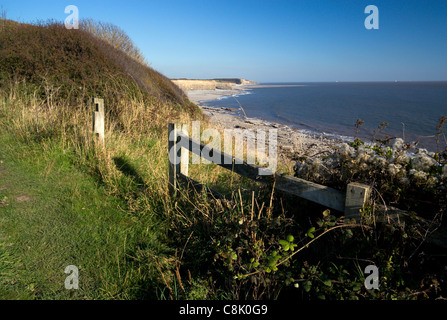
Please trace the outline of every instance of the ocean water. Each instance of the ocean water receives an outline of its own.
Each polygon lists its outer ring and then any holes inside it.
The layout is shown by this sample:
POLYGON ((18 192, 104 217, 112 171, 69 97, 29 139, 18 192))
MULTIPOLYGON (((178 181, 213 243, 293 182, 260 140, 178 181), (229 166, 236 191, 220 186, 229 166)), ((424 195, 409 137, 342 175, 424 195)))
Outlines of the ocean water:
MULTIPOLYGON (((447 116, 447 82, 365 82, 349 83, 335 82, 333 83, 262 83, 260 87, 251 88, 242 95, 203 102, 207 106, 239 108, 240 103, 248 117, 283 123, 304 132, 321 134, 351 139, 356 136, 366 140, 373 138, 397 137, 404 138, 407 142, 418 141, 418 147, 423 147, 433 151, 443 150, 446 146, 445 136, 441 135, 438 145, 434 136, 437 132, 438 120, 443 116, 447 116), (358 118, 364 122, 357 135, 355 125, 358 118), (377 133, 375 132, 382 122, 388 122, 387 126, 377 133)), ((447 136, 447 121, 444 128, 447 136)))

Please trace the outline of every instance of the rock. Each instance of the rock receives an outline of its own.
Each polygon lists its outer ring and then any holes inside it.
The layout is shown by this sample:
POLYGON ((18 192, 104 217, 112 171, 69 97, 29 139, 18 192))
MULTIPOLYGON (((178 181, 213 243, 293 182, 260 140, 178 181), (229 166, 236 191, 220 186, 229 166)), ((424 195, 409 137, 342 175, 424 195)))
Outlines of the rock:
POLYGON ((232 112, 240 110, 239 109, 227 107, 223 107, 222 110, 231 111, 232 112))

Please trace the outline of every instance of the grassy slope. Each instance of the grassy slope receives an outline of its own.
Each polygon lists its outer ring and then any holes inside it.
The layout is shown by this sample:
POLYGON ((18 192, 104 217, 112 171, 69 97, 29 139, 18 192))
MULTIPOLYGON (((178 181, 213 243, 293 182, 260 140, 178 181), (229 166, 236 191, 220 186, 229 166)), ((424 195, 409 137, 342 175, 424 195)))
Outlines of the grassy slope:
POLYGON ((53 299, 156 298, 164 287, 160 275, 168 260, 163 222, 158 218, 164 211, 162 194, 167 185, 158 183, 167 167, 156 162, 164 156, 159 139, 168 120, 197 113, 197 108, 186 100, 182 92, 165 77, 154 70, 135 61, 119 50, 81 30, 71 32, 58 23, 38 26, 4 22, 0 26, 0 89, 2 104, 0 108, 0 153, 2 170, 0 176, 0 298, 53 299), (107 113, 107 138, 111 144, 108 151, 99 155, 92 151, 87 132, 90 127, 91 115, 85 107, 93 96, 105 98, 107 113), (64 289, 65 267, 72 264, 78 266, 80 273, 80 291, 69 291, 64 289), (154 165, 154 172, 139 176, 136 171, 145 159, 154 165), (157 151, 149 153, 154 145, 157 151), (148 153, 154 156, 148 159, 148 153))
POLYGON ((1 298, 76 299, 138 298, 149 297, 154 298, 154 287, 149 288, 151 283, 150 274, 143 264, 135 268, 135 259, 142 259, 152 252, 159 254, 163 247, 158 240, 159 231, 153 231, 158 223, 148 216, 136 217, 125 213, 126 204, 119 198, 108 195, 95 179, 75 166, 71 155, 66 153, 56 143, 45 150, 38 145, 22 144, 3 130, 0 133, 0 155, 2 171, 0 175, 0 197, 3 204, 0 209, 0 242, 1 298), (64 288, 65 277, 64 270, 67 265, 77 265, 80 273, 80 290, 69 291, 64 288), (137 252, 143 245, 144 252, 137 252))
POLYGON ((114 106, 107 111, 115 115, 121 112, 122 101, 138 97, 146 103, 151 104, 159 103, 165 108, 171 108, 172 112, 181 110, 196 113, 198 109, 188 101, 184 93, 166 77, 155 70, 135 60, 119 49, 83 30, 67 30, 61 23, 50 23, 38 25, 19 24, 1 20, 0 27, 0 85, 7 88, 12 81, 26 81, 28 92, 39 98, 44 98, 48 104, 61 101, 71 105, 87 104, 93 97, 105 98, 109 106, 114 106))

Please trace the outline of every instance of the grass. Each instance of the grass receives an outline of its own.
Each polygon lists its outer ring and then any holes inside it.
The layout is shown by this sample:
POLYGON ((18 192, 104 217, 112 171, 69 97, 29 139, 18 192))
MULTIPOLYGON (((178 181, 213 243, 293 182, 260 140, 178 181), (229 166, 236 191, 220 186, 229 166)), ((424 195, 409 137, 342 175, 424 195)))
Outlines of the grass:
MULTIPOLYGON (((225 208, 218 206, 205 194, 183 194, 173 199, 168 192, 167 123, 204 120, 197 107, 189 103, 173 84, 163 76, 100 39, 82 31, 70 32, 57 23, 34 25, 7 23, 2 19, 0 58, 0 148, 4 169, 1 173, 1 208, 0 243, 2 298, 19 299, 135 299, 211 298, 230 297, 221 289, 215 289, 203 266, 196 269, 198 261, 189 246, 202 243, 202 237, 208 237, 210 228, 201 229, 203 214, 228 212, 225 208), (91 111, 88 107, 92 97, 104 97, 106 108, 105 146, 98 146, 91 138, 91 111), (80 274, 80 290, 72 291, 64 289, 65 268, 68 264, 78 266, 80 274), (199 227, 189 241, 181 231, 182 225, 190 229, 196 222, 199 227)), ((218 180, 230 181, 222 191, 233 190, 240 179, 213 166, 201 166, 196 171, 202 182, 214 184, 218 180)), ((205 249, 203 258, 209 258, 212 251, 205 249)))
MULTIPOLYGON (((189 280, 184 280, 186 270, 179 272, 180 264, 187 263, 193 256, 181 259, 180 250, 185 251, 188 243, 176 235, 181 225, 179 218, 185 214, 189 222, 196 221, 195 215, 213 209, 213 201, 205 194, 183 195, 179 198, 171 198, 168 192, 167 128, 160 124, 169 118, 169 108, 154 118, 148 111, 152 107, 135 100, 127 101, 129 108, 115 119, 109 116, 106 128, 106 142, 103 148, 92 141, 89 133, 91 116, 87 109, 74 108, 68 112, 63 102, 48 108, 39 108, 41 102, 32 95, 26 95, 19 85, 11 85, 12 94, 3 92, 0 107, 0 130, 2 165, 5 169, 1 174, 1 187, 6 187, 0 194, 8 205, 2 206, 0 233, 5 236, 2 242, 2 281, 6 285, 1 298, 54 299, 128 299, 209 298, 221 295, 213 291, 199 269, 192 268, 189 280), (70 292, 64 288, 65 268, 68 264, 78 266, 80 274, 80 290, 70 292), (17 201, 25 195, 28 201, 17 201)), ((220 191, 235 190, 235 185, 244 185, 239 177, 211 165, 194 168, 202 182, 217 186, 217 181, 225 181, 220 191)), ((246 184, 246 194, 251 185, 246 184)))
POLYGON ((0 234, 2 234, 0 267, 2 278, 2 298, 63 299, 106 299, 155 298, 154 288, 150 288, 150 263, 146 264, 151 255, 157 255, 157 259, 162 259, 165 247, 156 236, 162 236, 158 230, 156 218, 148 216, 135 217, 126 212, 126 203, 118 197, 111 196, 93 177, 83 172, 73 162, 73 155, 67 153, 56 144, 43 147, 37 144, 32 145, 21 143, 2 130, 0 136, 2 148, 0 152, 2 161, 1 186, 7 188, 1 191, 1 197, 7 205, 0 208, 1 216, 0 234), (67 265, 77 265, 80 273, 80 289, 71 291, 65 289, 64 284, 65 277, 64 270, 67 265))
MULTIPOLYGON (((156 101, 149 105, 137 99, 122 101, 117 106, 122 112, 107 115, 105 147, 98 146, 90 135, 91 115, 89 110, 80 106, 69 108, 66 101, 56 101, 50 106, 23 87, 25 83, 16 82, 1 90, 0 117, 0 153, 3 161, 0 176, 1 215, 0 235, 0 263, 2 290, 0 298, 7 299, 161 299, 177 297, 169 288, 176 287, 175 266, 176 239, 169 239, 170 216, 175 215, 176 204, 168 193, 167 127, 162 125, 168 119, 174 119, 169 105, 155 113, 151 112, 162 104, 156 101), (65 269, 69 265, 78 266, 80 274, 80 290, 71 291, 64 289, 65 269)), ((195 288, 188 293, 196 297, 207 290, 199 280, 192 279, 195 288)), ((183 112, 183 119, 187 120, 189 115, 183 112)))

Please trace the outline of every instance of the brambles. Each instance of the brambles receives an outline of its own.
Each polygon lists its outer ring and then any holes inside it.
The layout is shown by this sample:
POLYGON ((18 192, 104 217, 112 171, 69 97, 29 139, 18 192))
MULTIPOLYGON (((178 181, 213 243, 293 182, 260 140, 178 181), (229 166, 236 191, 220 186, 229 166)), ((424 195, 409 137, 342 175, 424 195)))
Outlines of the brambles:
MULTIPOLYGON (((185 256, 190 257, 182 262, 183 272, 190 271, 210 284, 208 295, 219 298, 223 291, 229 299, 272 299, 290 297, 297 299, 408 299, 435 297, 441 293, 445 284, 442 280, 434 288, 432 280, 433 274, 444 277, 442 268, 429 270, 443 264, 419 246, 424 240, 424 229, 410 221, 405 224, 363 220, 361 224, 346 223, 343 217, 336 217, 328 210, 324 210, 321 215, 306 223, 304 219, 291 218, 291 213, 301 213, 297 210, 284 211, 274 206, 271 215, 261 214, 257 220, 256 207, 254 217, 249 214, 251 210, 250 204, 243 204, 237 197, 232 205, 211 207, 204 203, 191 211, 190 222, 177 215, 172 216, 172 228, 173 238, 179 239, 179 247, 186 242, 185 256), (376 265, 380 271, 380 291, 365 289, 363 269, 368 265, 376 265), (412 259, 415 254, 420 259, 412 259), (189 235, 187 240, 182 234, 189 235)), ((275 198, 274 204, 278 205, 280 198, 275 198)), ((256 199, 262 199, 261 193, 256 199)))
MULTIPOLYGON (((308 203, 297 205, 289 198, 283 202, 282 195, 276 193, 273 203, 268 191, 264 197, 260 194, 256 199, 269 205, 269 214, 261 214, 263 206, 243 202, 239 199, 234 199, 234 206, 224 209, 218 213, 209 208, 204 216, 192 209, 195 223, 188 224, 188 235, 198 225, 204 224, 214 226, 203 233, 193 231, 195 247, 206 248, 199 259, 192 251, 193 261, 212 261, 212 265, 202 274, 207 280, 214 279, 211 294, 218 294, 217 288, 223 288, 233 298, 268 299, 286 297, 306 299, 414 299, 439 297, 446 290, 445 251, 428 243, 427 239, 441 225, 446 199, 446 157, 441 153, 434 153, 420 148, 414 153, 409 152, 413 146, 400 139, 387 139, 370 145, 357 139, 352 143, 342 143, 336 146, 334 153, 327 156, 303 158, 295 167, 297 176, 342 189, 351 181, 363 181, 374 187, 376 197, 370 205, 364 208, 361 223, 353 223, 322 208, 322 216, 315 217, 312 213, 319 210, 308 203), (364 270, 367 265, 374 265, 380 270, 379 291, 366 289, 364 270), (375 203, 390 204, 411 212, 400 219, 393 216, 379 216, 375 203), (420 221, 418 214, 426 219, 420 221)), ((194 263, 185 263, 185 268, 194 269, 194 263)), ((385 126, 383 122, 377 132, 385 126)))
POLYGON ((445 204, 447 173, 446 159, 443 154, 431 152, 420 148, 414 153, 409 152, 411 146, 399 138, 372 144, 367 144, 359 140, 352 143, 341 143, 335 146, 333 153, 323 158, 307 157, 294 166, 296 176, 341 189, 348 183, 352 181, 360 181, 372 185, 379 194, 389 203, 400 204, 407 210, 416 210, 419 202, 430 202, 434 210, 445 204))

